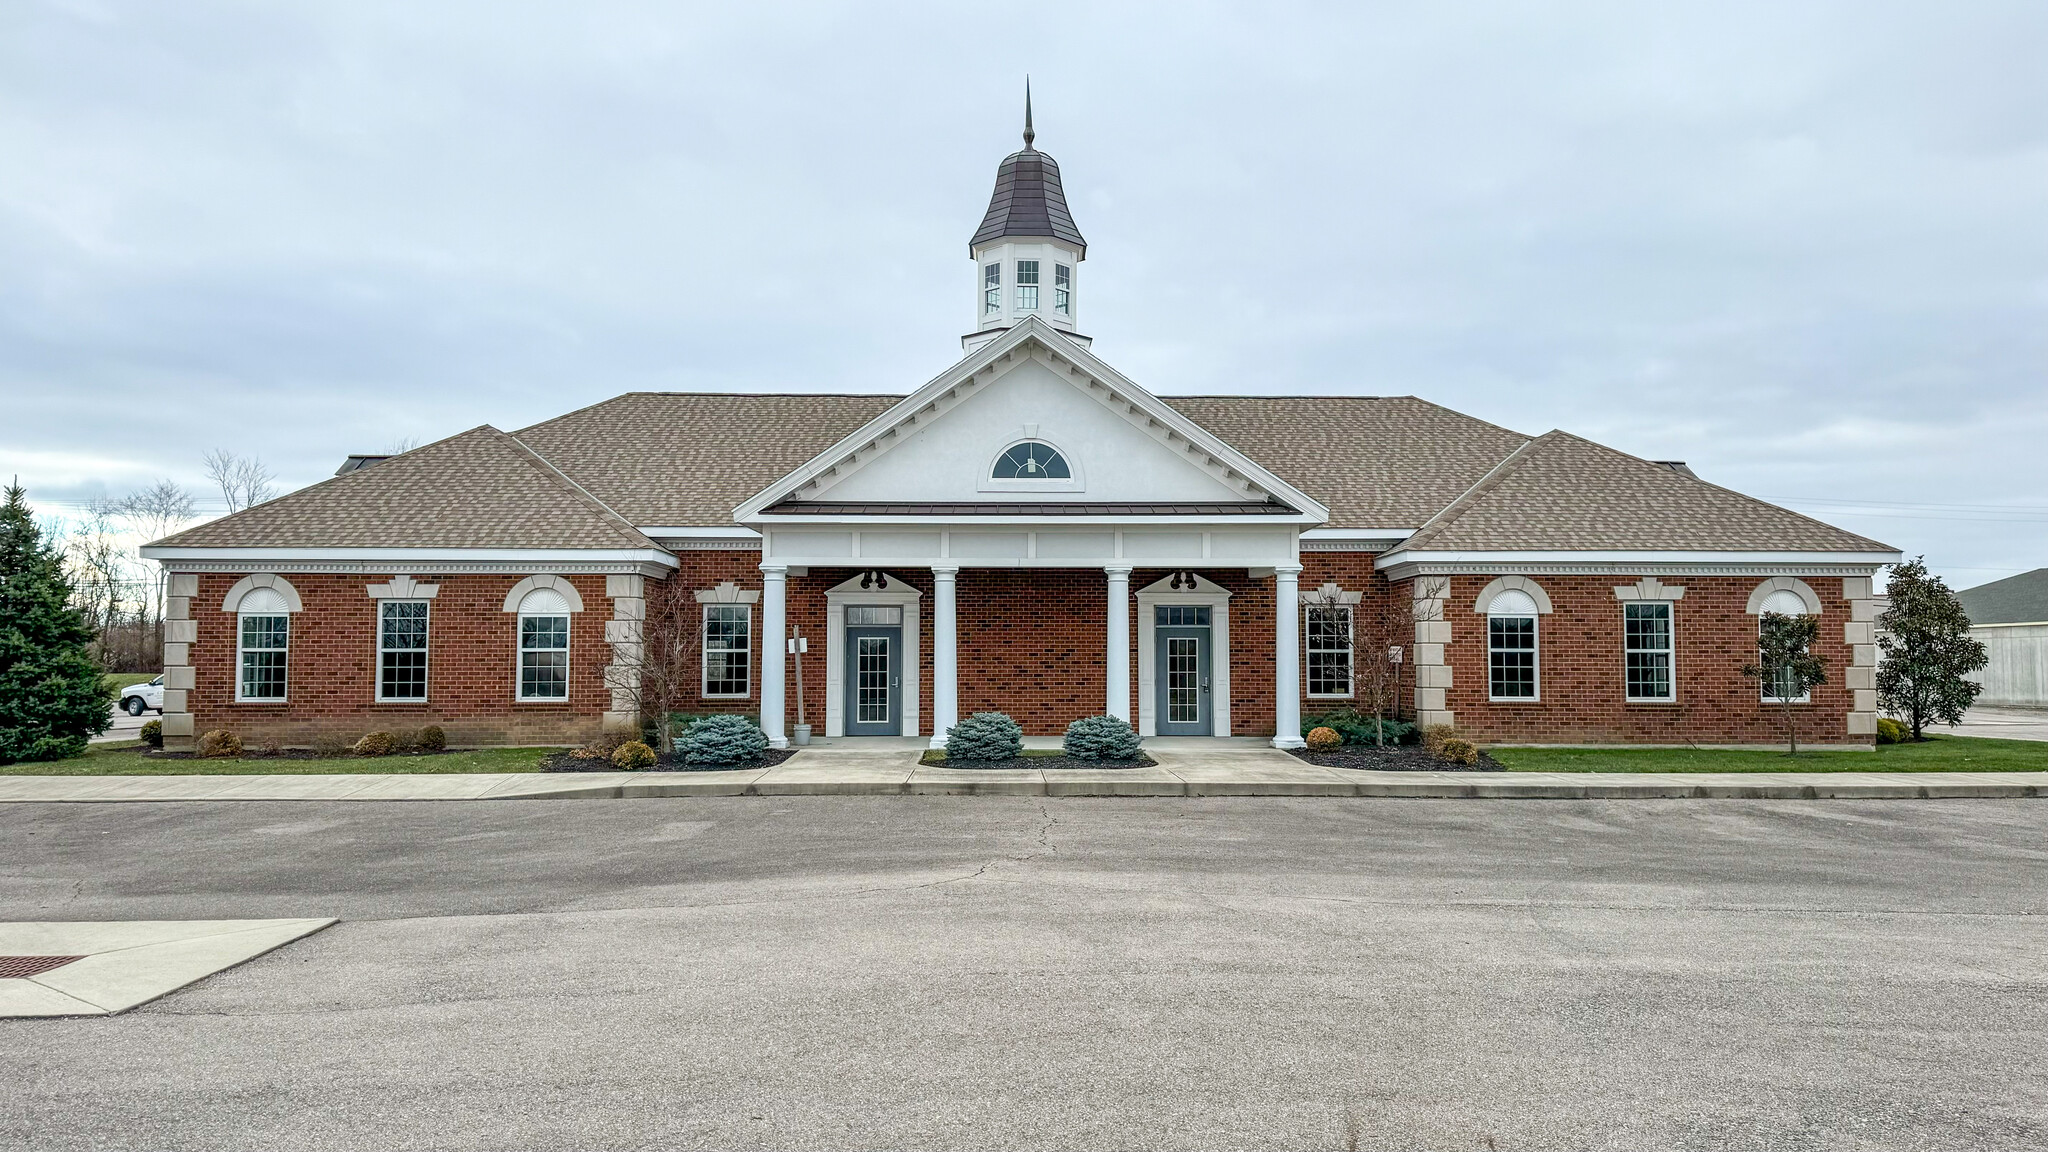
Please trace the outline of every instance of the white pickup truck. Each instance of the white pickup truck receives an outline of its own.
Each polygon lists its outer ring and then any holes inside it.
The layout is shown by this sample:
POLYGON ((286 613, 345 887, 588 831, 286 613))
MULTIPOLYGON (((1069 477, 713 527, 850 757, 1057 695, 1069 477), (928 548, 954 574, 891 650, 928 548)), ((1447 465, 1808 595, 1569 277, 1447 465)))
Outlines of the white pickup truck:
POLYGON ((160 675, 146 683, 132 685, 122 689, 119 706, 131 715, 139 717, 149 710, 154 710, 160 714, 163 710, 164 692, 164 678, 160 675))

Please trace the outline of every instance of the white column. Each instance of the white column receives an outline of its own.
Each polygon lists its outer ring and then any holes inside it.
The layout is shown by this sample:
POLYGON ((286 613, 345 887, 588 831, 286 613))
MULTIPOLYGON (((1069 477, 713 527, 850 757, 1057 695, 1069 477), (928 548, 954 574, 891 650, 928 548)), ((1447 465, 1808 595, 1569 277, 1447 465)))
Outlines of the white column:
POLYGON ((1127 566, 1105 567, 1107 577, 1106 680, 1106 714, 1130 721, 1130 689, 1129 576, 1132 569, 1127 566))
POLYGON ((956 608, 956 586, 957 566, 936 566, 932 569, 934 582, 933 625, 933 683, 934 695, 932 749, 943 749, 948 732, 959 720, 958 689, 958 650, 956 608))
POLYGON ((1276 731, 1271 744, 1281 749, 1305 747, 1300 731, 1299 584, 1300 565, 1277 566, 1275 575, 1276 731))
POLYGON ((786 565, 765 563, 760 566, 763 579, 761 643, 761 726, 772 748, 788 748, 788 742, 785 730, 785 703, 786 565))

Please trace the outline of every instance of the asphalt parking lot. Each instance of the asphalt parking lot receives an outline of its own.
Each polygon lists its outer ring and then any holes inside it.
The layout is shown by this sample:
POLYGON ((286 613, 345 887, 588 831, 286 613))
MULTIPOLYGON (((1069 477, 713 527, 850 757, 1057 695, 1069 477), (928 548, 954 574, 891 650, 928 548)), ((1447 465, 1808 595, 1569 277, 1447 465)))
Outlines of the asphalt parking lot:
POLYGON ((121 1017, 0 1023, 0 1146, 41 1149, 732 1148, 2037 1149, 2048 1145, 2048 801, 1585 801, 753 799, 592 803, 18 805, 0 811, 0 920, 341 916, 342 924, 121 1017))

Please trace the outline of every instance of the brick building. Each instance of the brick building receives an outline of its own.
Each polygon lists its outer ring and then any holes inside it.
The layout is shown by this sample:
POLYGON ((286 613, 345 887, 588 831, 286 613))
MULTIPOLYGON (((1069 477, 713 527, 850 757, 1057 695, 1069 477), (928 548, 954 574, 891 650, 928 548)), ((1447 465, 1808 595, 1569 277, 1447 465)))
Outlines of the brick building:
POLYGON ((1558 431, 1531 437, 1409 397, 1159 397, 1098 358, 1077 323, 1085 250, 1051 157, 1034 149, 1028 125, 1024 149, 1003 160, 988 214, 970 242, 976 322, 959 361, 907 396, 631 393, 509 434, 486 425, 391 458, 356 457, 334 478, 145 547, 170 573, 164 728, 171 747, 213 727, 289 743, 439 722, 456 743, 559 743, 638 724, 652 685, 650 639, 688 655, 679 711, 753 711, 779 747, 796 717, 789 638, 807 641, 806 717, 824 736, 932 735, 972 710, 1004 710, 1037 734, 1107 710, 1149 734, 1260 735, 1298 746, 1302 715, 1392 697, 1400 713, 1500 742, 1741 744, 1773 741, 1781 705, 1742 674, 1764 611, 1820 615, 1830 682, 1794 704, 1805 743, 1868 744, 1876 722, 1873 576, 1898 555, 1887 546, 1697 479, 1684 465, 1642 460, 1558 431))

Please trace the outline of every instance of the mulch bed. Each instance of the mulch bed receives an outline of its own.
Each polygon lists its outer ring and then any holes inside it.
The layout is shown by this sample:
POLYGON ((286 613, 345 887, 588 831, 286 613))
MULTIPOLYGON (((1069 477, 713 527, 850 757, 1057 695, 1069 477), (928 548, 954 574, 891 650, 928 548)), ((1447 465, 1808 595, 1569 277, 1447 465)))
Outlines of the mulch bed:
POLYGON ((1477 763, 1469 766, 1437 760, 1415 745, 1402 745, 1383 748, 1367 745, 1347 746, 1331 751, 1289 750, 1295 757, 1320 766, 1360 770, 1387 771, 1501 771, 1506 769, 1482 750, 1477 763))
POLYGON ((919 761, 923 766, 951 768, 963 770, 1038 769, 1058 770, 1065 769, 1126 769, 1154 766, 1157 762, 1142 754, 1137 760, 1118 761, 1073 759, 1065 756, 1015 757, 997 760, 963 760, 929 759, 919 761))
MULTIPOLYGON (((292 748, 269 751, 249 747, 236 756, 216 758, 240 760, 327 760, 356 758, 351 751, 325 752, 307 748, 292 748)), ((206 759, 191 751, 168 751, 152 748, 140 749, 142 757, 154 760, 181 760, 206 759)), ((382 757, 359 757, 363 759, 397 759, 442 756, 461 750, 449 749, 437 752, 415 750, 391 753, 382 757)))
POLYGON ((654 765, 641 769, 620 769, 613 765, 608 758, 578 758, 569 750, 549 754, 540 762, 539 770, 543 772, 604 772, 625 771, 680 772, 724 771, 773 767, 795 755, 800 749, 769 749, 757 760, 749 764, 716 766, 686 765, 679 757, 671 755, 661 756, 654 765))

